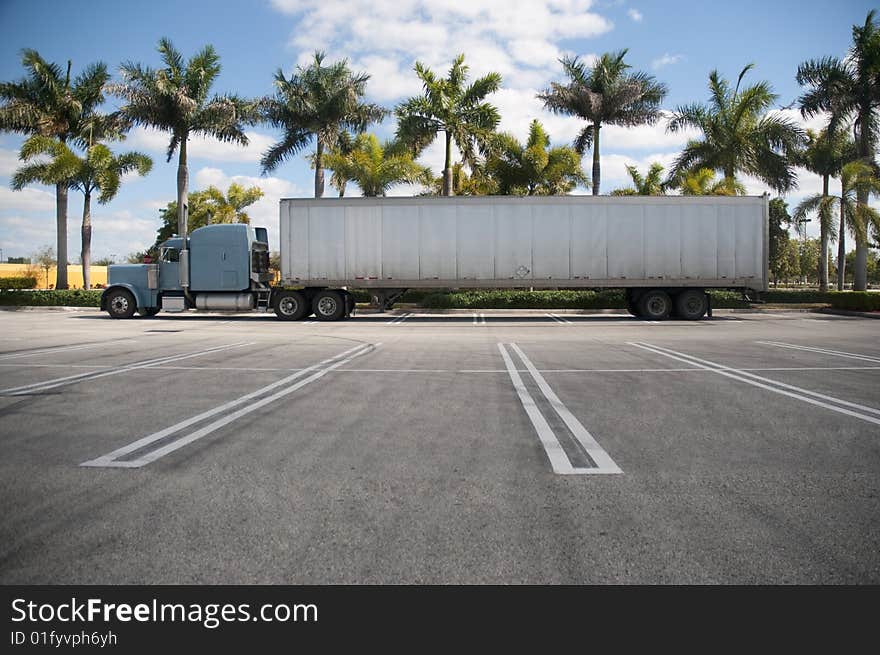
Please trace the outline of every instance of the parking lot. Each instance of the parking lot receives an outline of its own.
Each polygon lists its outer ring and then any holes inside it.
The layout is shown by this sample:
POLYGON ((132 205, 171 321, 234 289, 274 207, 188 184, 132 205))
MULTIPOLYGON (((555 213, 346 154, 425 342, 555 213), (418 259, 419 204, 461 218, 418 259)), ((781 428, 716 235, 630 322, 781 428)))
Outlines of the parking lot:
POLYGON ((723 313, 699 322, 646 322, 622 315, 522 312, 425 315, 414 312, 358 316, 344 323, 282 322, 269 315, 172 315, 118 322, 94 312, 0 311, 0 494, 4 513, 0 535, 0 583, 880 583, 880 321, 800 312, 723 313))

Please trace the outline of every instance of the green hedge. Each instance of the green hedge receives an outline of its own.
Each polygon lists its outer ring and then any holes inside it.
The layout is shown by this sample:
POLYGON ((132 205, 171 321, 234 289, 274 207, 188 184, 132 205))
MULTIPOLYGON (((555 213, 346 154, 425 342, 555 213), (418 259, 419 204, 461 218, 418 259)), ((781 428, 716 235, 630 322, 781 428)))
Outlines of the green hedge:
POLYGON ((101 290, 81 290, 50 290, 28 291, 0 291, 0 305, 13 306, 61 306, 96 307, 100 305, 101 290))
POLYGON ((829 304, 833 302, 833 298, 841 292, 834 291, 822 292, 816 290, 771 290, 761 294, 761 299, 768 303, 790 303, 813 304, 829 304))
POLYGON ((873 292, 864 292, 854 291, 852 292, 843 292, 835 293, 831 301, 832 308, 856 311, 880 311, 880 293, 873 292))
POLYGON ((21 277, 6 277, 0 278, 0 290, 21 289, 32 289, 36 287, 37 283, 37 279, 34 277, 27 277, 23 276, 21 277))

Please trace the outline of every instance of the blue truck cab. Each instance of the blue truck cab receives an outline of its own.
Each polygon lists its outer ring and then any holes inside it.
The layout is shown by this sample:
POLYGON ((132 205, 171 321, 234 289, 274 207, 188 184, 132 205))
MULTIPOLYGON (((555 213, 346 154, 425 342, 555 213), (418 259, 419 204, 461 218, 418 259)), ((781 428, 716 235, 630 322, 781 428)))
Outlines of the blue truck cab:
POLYGON ((107 286, 101 297, 101 308, 114 318, 131 318, 136 312, 143 316, 153 316, 160 311, 183 311, 189 309, 221 311, 246 311, 271 305, 273 290, 270 285, 272 274, 269 268, 268 231, 264 228, 241 224, 215 224, 196 229, 186 238, 174 236, 161 244, 157 263, 110 265, 107 286))

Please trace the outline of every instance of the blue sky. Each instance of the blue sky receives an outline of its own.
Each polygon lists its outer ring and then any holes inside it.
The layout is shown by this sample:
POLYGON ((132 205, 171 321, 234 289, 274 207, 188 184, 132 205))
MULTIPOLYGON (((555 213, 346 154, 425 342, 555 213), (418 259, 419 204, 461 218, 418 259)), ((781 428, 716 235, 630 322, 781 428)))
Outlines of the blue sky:
MULTIPOLYGON (((91 62, 104 60, 115 74, 122 60, 159 65, 155 46, 159 36, 168 36, 186 56, 209 42, 219 51, 223 68, 215 89, 252 97, 271 93, 272 75, 280 67, 288 73, 320 48, 332 59, 347 57, 355 70, 371 73, 368 98, 389 107, 420 90, 411 66, 417 58, 442 72, 456 53, 463 51, 474 75, 496 70, 504 76, 503 88, 492 99, 502 112, 502 128, 524 138, 531 118, 541 118, 555 142, 569 142, 580 127, 577 119, 547 115, 534 93, 561 76, 557 59, 564 54, 591 55, 627 47, 629 64, 653 74, 670 86, 665 108, 705 99, 707 74, 714 68, 733 79, 747 62, 758 65, 747 80, 769 79, 779 95, 779 107, 791 104, 800 92, 793 75, 801 60, 830 54, 843 56, 850 42, 852 24, 863 22, 872 3, 859 1, 735 2, 532 0, 260 0, 252 2, 209 0, 132 2, 106 1, 0 0, 0 80, 21 78, 20 49, 33 47, 48 59, 61 63, 72 60, 74 74, 91 62)), ((145 179, 129 179, 114 202, 93 208, 93 256, 122 256, 152 244, 159 223, 158 209, 175 197, 176 162, 165 163, 166 136, 138 128, 113 148, 142 150, 154 157, 154 171, 145 179)), ((296 157, 267 176, 261 176, 257 159, 278 134, 264 125, 248 129, 252 144, 245 149, 194 138, 189 149, 191 190, 214 184, 224 189, 232 180, 262 186, 266 195, 251 211, 253 223, 266 225, 277 243, 277 199, 310 196, 312 173, 303 157, 296 157)), ((44 244, 54 244, 54 203, 50 188, 36 186, 17 193, 8 189, 22 137, 0 133, 0 248, 4 257, 28 255, 44 244)), ((626 183, 625 164, 634 163, 645 169, 652 161, 671 162, 689 135, 668 135, 661 125, 627 130, 610 127, 602 131, 603 193, 626 183)), ((82 197, 74 191, 69 206, 69 251, 73 262, 78 254, 82 197)), ((818 179, 802 171, 799 189, 788 196, 791 203, 819 189, 818 179)), ((439 175, 443 160, 439 140, 421 158, 439 175)), ((394 119, 374 129, 382 137, 394 133, 394 119)), ((758 181, 746 181, 750 193, 764 192, 758 181)), ((418 189, 398 188, 394 193, 407 196, 418 189)), ((110 98, 106 109, 116 108, 118 100, 110 98)))

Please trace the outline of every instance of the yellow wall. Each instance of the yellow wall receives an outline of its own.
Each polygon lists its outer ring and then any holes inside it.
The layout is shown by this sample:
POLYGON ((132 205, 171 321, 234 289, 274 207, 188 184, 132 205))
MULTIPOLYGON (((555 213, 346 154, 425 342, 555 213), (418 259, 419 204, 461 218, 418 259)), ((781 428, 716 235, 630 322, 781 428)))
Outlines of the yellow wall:
MULTIPOLYGON (((37 288, 47 288, 47 276, 45 270, 33 264, 16 264, 0 263, 0 277, 18 277, 33 276, 37 278, 37 288)), ((68 283, 70 288, 83 288, 82 269, 81 265, 68 264, 68 283)), ((91 285, 107 285, 107 266, 94 266, 90 267, 91 285)), ((48 286, 54 287, 56 280, 56 267, 51 267, 48 272, 48 286)))

